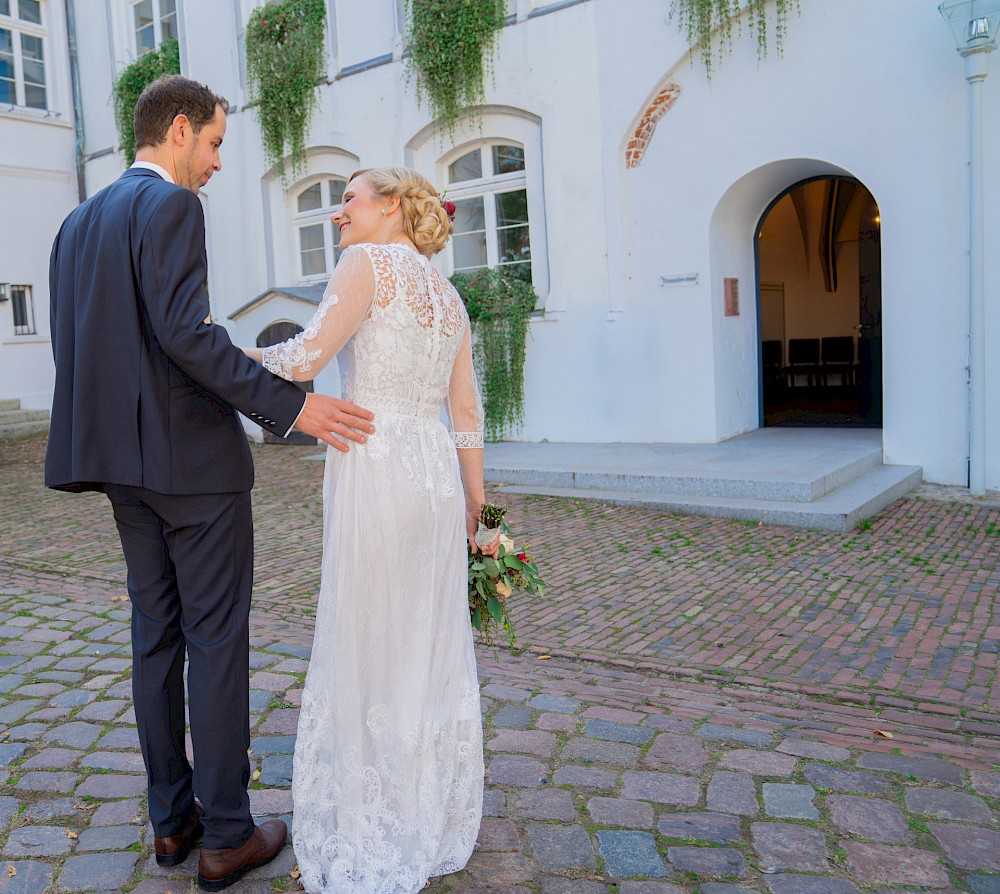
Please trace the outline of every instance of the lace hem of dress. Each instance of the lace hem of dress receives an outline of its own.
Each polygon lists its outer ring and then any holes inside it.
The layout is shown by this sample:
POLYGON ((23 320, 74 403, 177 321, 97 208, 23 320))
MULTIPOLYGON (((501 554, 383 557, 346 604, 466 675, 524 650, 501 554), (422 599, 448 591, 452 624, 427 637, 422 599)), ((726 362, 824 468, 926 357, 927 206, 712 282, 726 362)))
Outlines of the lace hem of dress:
POLYGON ((484 444, 483 433, 481 432, 452 432, 452 438, 456 449, 462 449, 483 448, 484 444))

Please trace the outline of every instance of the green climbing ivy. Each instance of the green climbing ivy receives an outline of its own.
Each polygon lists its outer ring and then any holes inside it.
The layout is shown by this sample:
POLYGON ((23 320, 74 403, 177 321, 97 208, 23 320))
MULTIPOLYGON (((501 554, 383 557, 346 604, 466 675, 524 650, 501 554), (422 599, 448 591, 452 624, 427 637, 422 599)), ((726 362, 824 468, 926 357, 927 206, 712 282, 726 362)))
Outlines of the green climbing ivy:
POLYGON ((263 147, 268 164, 278 165, 283 180, 285 175, 284 159, 287 145, 293 172, 304 169, 307 131, 318 100, 316 86, 325 79, 324 35, 326 16, 326 0, 282 0, 258 7, 252 14, 246 30, 246 60, 250 102, 254 106, 261 130, 263 147))
POLYGON ((474 336, 473 349, 474 364, 483 395, 485 438, 490 441, 499 441, 523 422, 524 384, 524 367, 528 321, 538 299, 533 286, 522 278, 508 273, 502 267, 466 273, 456 273, 451 278, 468 311, 474 336))
POLYGON ((136 149, 134 129, 134 110, 139 97, 146 86, 163 75, 180 73, 179 43, 176 39, 165 40, 157 49, 148 51, 123 69, 113 87, 113 107, 120 143, 126 157, 126 164, 131 165, 135 159, 136 149))
MULTIPOLYGON (((769 0, 671 0, 671 17, 675 17, 693 53, 700 55, 710 79, 715 63, 731 50, 734 27, 742 31, 742 16, 746 14, 748 30, 756 36, 758 60, 765 58, 768 50, 768 26, 767 7, 769 0)), ((778 56, 782 54, 789 14, 793 11, 800 12, 799 0, 774 0, 776 8, 774 39, 778 56)))
POLYGON ((484 101, 486 77, 491 65, 497 39, 507 15, 506 0, 407 0, 409 11, 409 28, 407 38, 409 72, 416 74, 417 88, 426 99, 435 118, 440 120, 448 136, 453 136, 456 126, 466 110, 484 101))

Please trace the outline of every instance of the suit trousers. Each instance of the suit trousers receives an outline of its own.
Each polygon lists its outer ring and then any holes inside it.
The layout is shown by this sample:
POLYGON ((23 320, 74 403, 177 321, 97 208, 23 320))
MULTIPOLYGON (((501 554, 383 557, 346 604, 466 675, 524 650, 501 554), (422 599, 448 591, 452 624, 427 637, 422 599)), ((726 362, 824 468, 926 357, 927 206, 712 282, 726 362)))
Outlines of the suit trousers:
POLYGON ((128 589, 132 603, 133 692, 140 744, 147 772, 149 814, 156 836, 180 833, 193 809, 195 795, 203 805, 204 847, 225 848, 240 846, 254 832, 247 791, 249 780, 249 620, 253 567, 253 534, 250 492, 167 496, 143 488, 108 484, 104 489, 112 504, 127 566, 128 589), (188 662, 188 705, 194 762, 193 771, 186 755, 183 669, 186 651, 188 662))

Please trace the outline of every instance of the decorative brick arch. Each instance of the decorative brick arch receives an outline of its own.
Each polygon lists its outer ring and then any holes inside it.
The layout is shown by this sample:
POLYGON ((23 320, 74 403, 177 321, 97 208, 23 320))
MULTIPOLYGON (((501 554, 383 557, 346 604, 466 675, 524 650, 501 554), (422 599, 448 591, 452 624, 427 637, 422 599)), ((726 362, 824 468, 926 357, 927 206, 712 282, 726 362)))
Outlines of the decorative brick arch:
POLYGON ((641 161, 659 121, 672 106, 682 91, 678 84, 670 82, 661 88, 643 112, 630 138, 625 151, 626 168, 631 169, 637 167, 641 161))

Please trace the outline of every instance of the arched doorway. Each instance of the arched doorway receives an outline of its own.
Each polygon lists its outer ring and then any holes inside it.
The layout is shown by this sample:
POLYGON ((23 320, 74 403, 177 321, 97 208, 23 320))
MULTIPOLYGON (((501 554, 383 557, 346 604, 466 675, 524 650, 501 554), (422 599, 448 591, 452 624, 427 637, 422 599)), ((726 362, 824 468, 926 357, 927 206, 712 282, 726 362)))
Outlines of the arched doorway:
POLYGON ((760 425, 882 426, 881 344, 881 273, 880 218, 876 200, 864 185, 849 176, 820 176, 797 182, 775 197, 761 217, 755 234, 761 360, 760 425))
MULTIPOLYGON (((280 321, 271 324, 260 333, 256 340, 256 347, 264 347, 286 341, 303 331, 302 327, 288 321, 280 321)), ((286 439, 263 429, 264 443, 316 446, 317 439, 301 432, 293 430, 286 439)), ((312 381, 294 383, 308 393, 312 393, 315 388, 312 381)))

